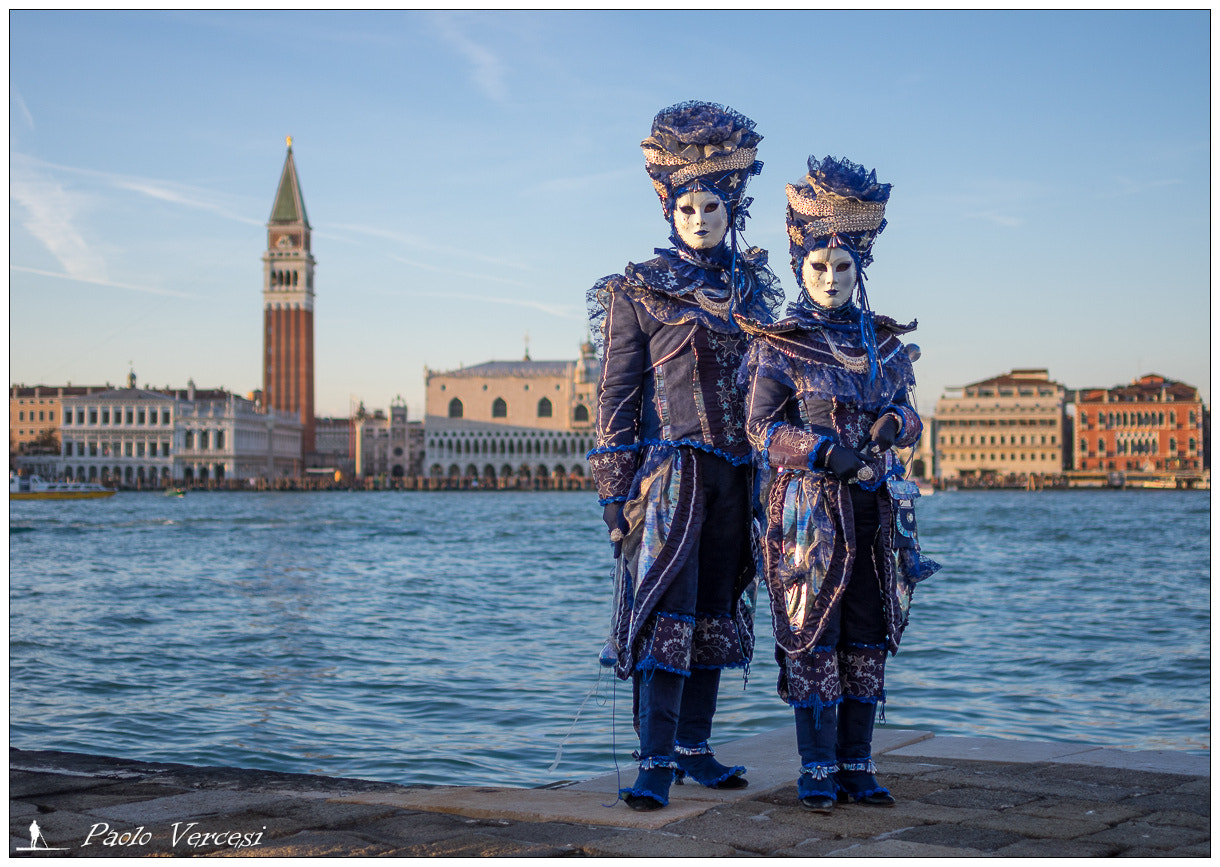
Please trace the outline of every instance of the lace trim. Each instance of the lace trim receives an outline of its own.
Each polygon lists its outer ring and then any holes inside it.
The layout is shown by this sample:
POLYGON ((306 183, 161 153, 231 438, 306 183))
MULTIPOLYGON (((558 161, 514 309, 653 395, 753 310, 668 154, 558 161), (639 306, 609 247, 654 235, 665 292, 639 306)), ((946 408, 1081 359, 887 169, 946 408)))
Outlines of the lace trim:
POLYGON ((674 751, 677 756, 684 757, 700 756, 701 755, 712 756, 716 755, 710 747, 707 741, 702 742, 702 743, 689 747, 676 743, 674 751))
POLYGON ((876 774, 877 770, 871 756, 860 759, 840 759, 836 762, 838 771, 848 773, 861 773, 876 774))
POLYGON ((837 762, 812 762, 802 765, 799 775, 803 777, 810 777, 814 780, 819 781, 830 778, 838 768, 837 762))
MULTIPOLYGON (((673 758, 666 756, 653 756, 640 760, 639 765, 639 770, 644 771, 659 769, 677 769, 680 767, 673 758)), ((633 753, 633 758, 638 758, 638 753, 633 753)))

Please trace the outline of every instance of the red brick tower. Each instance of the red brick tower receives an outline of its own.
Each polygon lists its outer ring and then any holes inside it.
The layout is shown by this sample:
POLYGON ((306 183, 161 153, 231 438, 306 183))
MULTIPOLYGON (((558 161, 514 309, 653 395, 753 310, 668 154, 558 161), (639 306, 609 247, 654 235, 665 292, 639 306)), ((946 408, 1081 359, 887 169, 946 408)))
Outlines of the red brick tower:
POLYGON ((302 459, 315 450, 314 387, 314 259, 311 252, 311 233, 301 192, 289 137, 287 154, 268 225, 268 246, 264 257, 264 338, 263 401, 267 408, 299 413, 302 423, 302 459))

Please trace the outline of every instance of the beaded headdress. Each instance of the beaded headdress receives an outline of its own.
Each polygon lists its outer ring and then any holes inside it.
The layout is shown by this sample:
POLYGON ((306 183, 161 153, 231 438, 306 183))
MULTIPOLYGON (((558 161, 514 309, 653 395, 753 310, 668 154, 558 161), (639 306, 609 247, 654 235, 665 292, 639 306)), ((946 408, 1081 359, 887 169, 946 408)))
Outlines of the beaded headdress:
POLYGON ((800 183, 787 185, 787 225, 794 270, 800 279, 800 266, 807 252, 826 246, 847 247, 853 254, 860 272, 872 262, 871 249, 876 238, 886 227, 884 216, 892 185, 877 183, 875 170, 869 170, 846 159, 809 156, 808 173, 800 183))
POLYGON ((687 101, 662 110, 653 120, 651 135, 641 143, 647 171, 659 198, 667 221, 671 217, 674 201, 681 193, 698 187, 716 192, 731 207, 736 223, 742 222, 739 206, 746 207, 750 202, 743 194, 749 178, 762 170, 762 163, 756 160, 756 147, 763 137, 754 131, 755 122, 728 107, 701 101, 687 101))

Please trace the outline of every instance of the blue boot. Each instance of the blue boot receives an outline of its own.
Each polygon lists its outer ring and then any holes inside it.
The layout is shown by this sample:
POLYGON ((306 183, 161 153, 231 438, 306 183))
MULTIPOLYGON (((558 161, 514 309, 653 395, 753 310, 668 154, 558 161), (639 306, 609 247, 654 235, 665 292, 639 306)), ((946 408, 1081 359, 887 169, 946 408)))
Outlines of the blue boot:
POLYGON ((888 790, 876 780, 876 768, 871 757, 871 744, 878 702, 884 702, 884 671, 887 651, 885 644, 862 644, 852 643, 841 649, 839 661, 843 690, 843 698, 838 717, 836 754, 838 765, 836 779, 842 799, 870 806, 894 806, 896 802, 888 790))
POLYGON ((619 791, 619 796, 632 809, 643 811, 657 810, 669 804, 669 793, 677 766, 673 753, 684 679, 682 675, 658 669, 635 674, 638 699, 637 727, 640 735, 639 774, 633 786, 619 791))
POLYGON ((835 773, 838 767, 834 759, 837 705, 830 704, 812 708, 804 707, 794 707, 797 742, 802 765, 798 782, 798 799, 805 808, 815 812, 827 814, 832 812, 835 805, 835 773))
POLYGON ((869 806, 892 807, 897 802, 887 789, 879 784, 876 777, 876 768, 871 757, 871 744, 876 704, 845 697, 840 707, 838 725, 837 768, 835 779, 842 799, 869 806))
POLYGON ((744 778, 745 766, 728 767, 717 761, 708 743, 717 700, 721 669, 694 669, 683 687, 681 711, 676 737, 675 751, 678 767, 677 781, 681 784, 684 776, 688 774, 696 781, 705 786, 717 789, 743 789, 749 784, 744 778))

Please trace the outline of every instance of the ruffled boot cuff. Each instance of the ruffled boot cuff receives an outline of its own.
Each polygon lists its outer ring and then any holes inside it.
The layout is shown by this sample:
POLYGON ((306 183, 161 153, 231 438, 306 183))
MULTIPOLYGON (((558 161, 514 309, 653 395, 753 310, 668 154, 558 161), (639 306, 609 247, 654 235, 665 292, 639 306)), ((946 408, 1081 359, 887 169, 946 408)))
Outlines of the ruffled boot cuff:
POLYGON ((640 761, 637 779, 632 787, 619 790, 619 798, 625 801, 630 808, 638 810, 654 810, 669 805, 669 793, 678 765, 673 759, 667 756, 655 756, 646 758, 640 761))
POLYGON ((747 782, 744 778, 747 769, 743 766, 727 767, 714 758, 714 752, 706 742, 693 746, 676 745, 675 750, 678 765, 677 778, 678 784, 683 784, 683 776, 688 775, 706 787, 718 789, 731 789, 746 788, 747 782))

